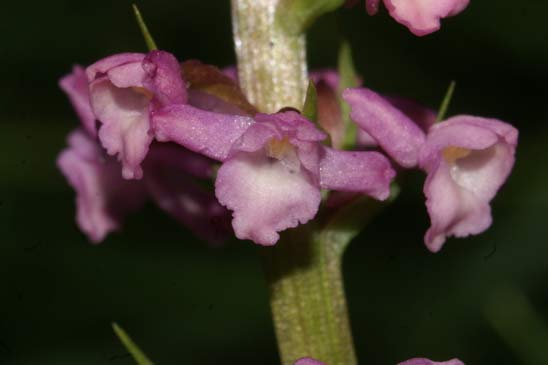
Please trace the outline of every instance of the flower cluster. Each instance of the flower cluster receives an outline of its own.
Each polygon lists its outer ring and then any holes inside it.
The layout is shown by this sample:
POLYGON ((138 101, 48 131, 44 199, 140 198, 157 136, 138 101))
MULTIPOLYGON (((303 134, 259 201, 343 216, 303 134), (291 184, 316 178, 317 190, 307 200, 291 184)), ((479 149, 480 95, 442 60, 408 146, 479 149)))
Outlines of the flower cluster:
POLYGON ((378 200, 387 200, 397 170, 420 168, 428 174, 425 185, 426 205, 432 224, 425 237, 426 246, 434 253, 441 248, 447 236, 463 236, 483 232, 491 223, 490 202, 513 168, 517 129, 501 121, 470 116, 457 116, 435 124, 436 113, 405 99, 386 97, 362 87, 340 91, 338 75, 332 71, 311 73, 318 90, 318 123, 307 119, 298 110, 282 110, 273 114, 258 113, 245 99, 238 87, 234 70, 223 72, 195 61, 180 64, 173 55, 162 51, 153 51, 147 54, 134 53, 109 56, 84 70, 78 66, 59 83, 69 97, 83 125, 69 136, 69 147, 61 153, 57 163, 77 193, 77 223, 93 242, 101 241, 109 232, 118 228, 125 215, 138 209, 148 197, 203 238, 216 241, 226 230, 227 209, 232 211, 232 227, 238 239, 249 239, 261 245, 273 245, 279 240, 279 232, 313 220, 322 205, 322 190, 342 192, 351 196, 365 195, 378 200), (350 126, 345 122, 338 101, 342 99, 350 106, 352 123, 359 128, 353 150, 342 150, 342 140, 350 126), (215 194, 202 187, 198 180, 215 178, 215 194))

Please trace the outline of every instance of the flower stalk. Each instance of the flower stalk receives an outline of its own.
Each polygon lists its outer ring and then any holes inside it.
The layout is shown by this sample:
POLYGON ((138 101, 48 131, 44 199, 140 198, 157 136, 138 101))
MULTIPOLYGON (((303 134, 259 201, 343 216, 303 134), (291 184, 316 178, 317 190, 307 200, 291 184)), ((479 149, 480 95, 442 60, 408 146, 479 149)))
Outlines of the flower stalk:
MULTIPOLYGON (((270 302, 282 365, 292 365, 297 359, 308 356, 323 359, 331 365, 354 365, 356 361, 343 286, 341 267, 344 240, 329 240, 327 236, 319 233, 319 224, 312 223, 284 232, 281 239, 275 246, 262 249, 263 258, 270 294, 270 302)), ((301 110, 306 96, 308 82, 304 35, 291 33, 276 20, 276 11, 282 0, 232 0, 233 26, 240 84, 249 100, 262 112, 275 112, 285 107, 293 107, 301 110)))

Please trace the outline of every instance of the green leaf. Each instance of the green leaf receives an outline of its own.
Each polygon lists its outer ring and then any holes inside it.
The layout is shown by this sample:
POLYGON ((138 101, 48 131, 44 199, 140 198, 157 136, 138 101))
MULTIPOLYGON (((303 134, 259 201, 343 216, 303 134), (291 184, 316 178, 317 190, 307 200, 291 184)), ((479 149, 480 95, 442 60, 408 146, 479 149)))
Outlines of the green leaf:
POLYGON ((455 81, 451 81, 451 82, 446 93, 438 112, 438 115, 436 119, 437 122, 444 120, 448 110, 450 104, 453 97, 455 88, 456 87, 456 83, 455 81))
POLYGON ((345 149, 350 149, 354 147, 356 141, 357 131, 357 125, 351 121, 350 114, 350 107, 341 97, 343 91, 347 88, 357 87, 359 82, 359 78, 354 65, 351 49, 349 43, 345 41, 342 44, 338 56, 338 71, 340 76, 339 91, 338 89, 339 98, 339 102, 345 127, 345 136, 343 145, 345 149))
POLYGON ((128 351, 134 359, 138 365, 154 365, 153 363, 133 341, 129 335, 116 323, 112 323, 112 326, 115 333, 124 346, 128 351))
POLYGON ((317 122, 317 91, 314 82, 311 80, 309 80, 305 102, 303 108, 303 115, 309 120, 313 122, 317 122))
POLYGON ((144 39, 149 51, 157 50, 158 48, 153 38, 150 33, 146 24, 141 14, 141 13, 136 4, 132 5, 137 22, 144 38, 144 39))
POLYGON ((302 33, 320 16, 336 9, 344 4, 345 0, 281 0, 278 6, 276 16, 277 22, 291 34, 298 34, 302 33))

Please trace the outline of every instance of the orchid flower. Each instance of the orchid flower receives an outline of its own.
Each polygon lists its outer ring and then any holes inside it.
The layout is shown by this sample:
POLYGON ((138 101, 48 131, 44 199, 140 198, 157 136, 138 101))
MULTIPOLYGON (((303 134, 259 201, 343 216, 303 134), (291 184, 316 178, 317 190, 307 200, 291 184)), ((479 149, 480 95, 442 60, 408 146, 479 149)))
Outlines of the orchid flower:
POLYGON ((127 53, 114 55, 101 60, 88 67, 86 72, 89 83, 91 105, 94 114, 101 124, 98 135, 102 144, 106 149, 109 155, 117 155, 119 160, 122 164, 122 173, 125 179, 135 178, 140 179, 143 174, 141 164, 145 158, 153 138, 150 128, 150 114, 161 107, 172 104, 184 104, 187 100, 187 94, 185 86, 180 74, 180 65, 174 56, 166 52, 160 51, 153 51, 148 54, 134 53, 127 53))
MULTIPOLYGON (((120 163, 106 153, 97 137, 94 120, 99 119, 91 108, 88 79, 82 67, 76 66, 72 73, 61 79, 60 86, 67 94, 81 120, 82 126, 71 133, 68 139, 69 147, 62 151, 56 163, 76 192, 77 224, 92 242, 97 243, 103 240, 108 233, 120 229, 124 218, 130 213, 139 209, 147 199, 152 199, 166 212, 188 227, 199 236, 211 242, 219 241, 225 233, 226 210, 218 204, 213 195, 200 187, 195 180, 212 178, 213 174, 213 166, 211 160, 173 144, 152 143, 143 165, 144 175, 142 180, 128 180, 123 178, 120 163)), ((151 100, 159 100, 164 96, 153 96, 151 100)), ((119 116, 124 115, 121 110, 119 116)), ((128 106, 124 104, 120 108, 128 106)))
POLYGON ((491 213, 489 204, 508 177, 513 167, 515 150, 517 143, 518 131, 510 125, 499 120, 463 115, 454 117, 433 125, 431 115, 425 112, 413 113, 400 109, 384 97, 368 89, 361 88, 345 90, 344 98, 352 107, 351 117, 359 126, 372 136, 383 150, 402 167, 409 168, 419 167, 425 171, 427 175, 424 191, 427 198, 426 204, 432 225, 425 235, 425 243, 432 252, 439 251, 448 236, 463 237, 485 231, 492 223, 491 213))
POLYGON ((389 185, 395 173, 386 157, 377 152, 357 152, 336 150, 321 144, 327 136, 296 111, 286 111, 273 114, 257 114, 253 117, 217 113, 201 110, 188 105, 172 105, 155 113, 152 124, 158 141, 171 141, 211 158, 222 162, 215 184, 216 195, 221 204, 233 211, 233 227, 237 237, 241 239, 250 239, 261 245, 274 245, 279 238, 278 232, 306 223, 316 215, 321 201, 320 189, 329 189, 364 193, 380 200, 386 199, 389 195, 389 185))

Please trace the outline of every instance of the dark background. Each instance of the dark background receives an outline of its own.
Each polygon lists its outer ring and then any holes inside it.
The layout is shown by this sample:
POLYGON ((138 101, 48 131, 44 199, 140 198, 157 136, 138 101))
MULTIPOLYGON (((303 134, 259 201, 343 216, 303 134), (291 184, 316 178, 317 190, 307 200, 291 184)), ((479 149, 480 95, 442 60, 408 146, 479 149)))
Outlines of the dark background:
MULTIPOLYGON (((68 133, 78 122, 56 81, 76 63, 87 64, 112 53, 146 50, 127 1, 91 1, 3 2, 1 32, 0 143, 0 364, 101 364, 124 365, 133 363, 111 332, 110 321, 118 321, 158 364, 277 364, 277 357, 265 286, 256 247, 248 242, 233 242, 221 248, 209 248, 152 206, 129 218, 122 234, 113 234, 100 246, 89 245, 74 224, 74 195, 53 164, 68 133)), ((378 217, 349 247, 344 267, 356 345, 361 364, 388 365, 418 355, 440 360, 458 356, 468 364, 548 364, 548 301, 547 282, 548 186, 546 85, 548 81, 548 1, 474 0, 466 13, 445 22, 441 32, 418 39, 383 13, 369 18, 362 6, 337 11, 319 20, 308 34, 311 67, 334 67, 340 39, 350 40, 358 69, 368 86, 386 93, 405 95, 437 108, 450 80, 457 80, 457 91, 449 112, 491 116, 514 123, 521 132, 515 171, 493 203, 494 226, 482 236, 461 240, 450 239, 441 254, 429 254, 421 240, 428 223, 421 190, 423 175, 416 173, 398 201, 378 217)), ((234 64, 228 0, 141 1, 140 5, 159 46, 174 53, 181 60, 193 58, 221 66, 234 64)))

